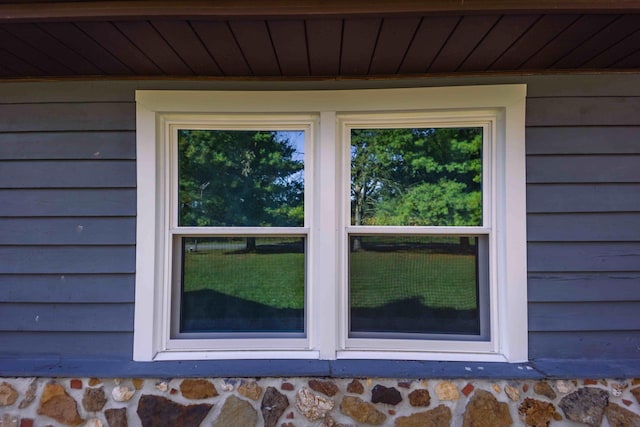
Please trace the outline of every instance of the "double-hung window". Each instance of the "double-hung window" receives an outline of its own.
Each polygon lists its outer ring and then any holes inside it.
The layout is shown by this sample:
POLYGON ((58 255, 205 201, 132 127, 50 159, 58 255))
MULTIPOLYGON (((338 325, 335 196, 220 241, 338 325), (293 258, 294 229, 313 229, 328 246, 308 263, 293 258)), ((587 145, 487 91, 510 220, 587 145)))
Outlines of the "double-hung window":
POLYGON ((504 86, 333 91, 256 92, 144 91, 137 92, 138 204, 134 360, 264 358, 455 360, 524 361, 527 355, 524 165, 524 85, 504 86))

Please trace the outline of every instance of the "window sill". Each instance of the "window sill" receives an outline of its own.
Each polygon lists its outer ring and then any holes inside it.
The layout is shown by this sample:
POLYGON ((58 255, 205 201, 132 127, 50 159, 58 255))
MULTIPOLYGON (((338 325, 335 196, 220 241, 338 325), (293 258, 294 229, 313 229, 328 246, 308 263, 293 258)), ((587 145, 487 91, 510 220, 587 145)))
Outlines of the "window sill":
POLYGON ((330 361, 308 360, 247 360, 135 362, 121 359, 98 360, 76 359, 25 358, 17 359, 0 359, 0 376, 9 377, 41 376, 72 377, 80 376, 103 377, 224 377, 340 377, 344 378, 355 377, 399 378, 403 379, 420 378, 452 379, 457 378, 480 379, 517 379, 538 380, 554 378, 623 378, 640 377, 640 359, 600 359, 588 360, 542 359, 526 363, 476 362, 399 361, 381 360, 338 360, 330 361))

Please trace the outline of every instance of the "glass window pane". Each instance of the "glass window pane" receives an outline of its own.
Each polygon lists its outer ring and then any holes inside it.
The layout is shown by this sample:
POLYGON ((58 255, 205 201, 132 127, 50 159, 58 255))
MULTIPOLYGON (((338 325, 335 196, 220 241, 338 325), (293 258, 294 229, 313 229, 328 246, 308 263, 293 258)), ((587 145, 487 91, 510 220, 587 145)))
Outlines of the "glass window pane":
POLYGON ((304 226, 304 220, 304 131, 210 130, 193 130, 183 129, 178 131, 178 185, 179 212, 178 225, 185 226, 304 226))
POLYGON ((180 322, 180 332, 244 333, 249 332, 304 333, 305 278, 305 239, 301 237, 294 238, 278 237, 247 237, 195 238, 182 238, 182 276, 180 322))
POLYGON ((483 129, 479 127, 463 127, 459 128, 407 128, 351 129, 351 225, 401 226, 482 226, 482 151, 483 129))
POLYGON ((479 269, 485 260, 480 259, 486 240, 485 236, 350 236, 349 277, 350 321, 350 337, 371 337, 378 333, 396 336, 404 334, 452 334, 481 335, 481 318, 479 299, 481 283, 487 284, 487 278, 483 277, 485 269, 479 269))

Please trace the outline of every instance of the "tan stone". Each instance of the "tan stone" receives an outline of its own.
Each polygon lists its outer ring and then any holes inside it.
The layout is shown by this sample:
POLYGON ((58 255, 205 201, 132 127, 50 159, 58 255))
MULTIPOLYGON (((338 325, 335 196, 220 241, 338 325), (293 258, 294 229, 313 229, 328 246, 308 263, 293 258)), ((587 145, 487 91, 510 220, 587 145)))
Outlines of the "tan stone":
POLYGON ((490 392, 483 390, 477 390, 467 404, 463 418, 463 427, 507 427, 512 425, 513 421, 509 411, 509 407, 507 403, 502 402, 498 402, 496 398, 490 392))
POLYGON ((435 388, 435 391, 440 401, 452 401, 460 399, 460 394, 457 388, 453 383, 444 381, 437 384, 435 388))
POLYGON ((630 390, 630 391, 634 397, 635 397, 639 404, 640 402, 640 387, 637 387, 630 390))
POLYGON ((133 396, 136 390, 132 390, 125 386, 115 386, 112 391, 112 395, 113 399, 117 402, 124 402, 129 401, 133 396))
POLYGON ((451 424, 452 414, 450 408, 442 404, 431 410, 414 414, 409 416, 402 416, 396 419, 395 423, 395 427, 449 427, 451 424))
POLYGON ((249 382, 244 382, 239 386, 238 391, 241 395, 255 401, 259 400, 262 394, 263 390, 256 381, 247 381, 249 382))
POLYGON ((534 393, 544 396, 551 400, 555 400, 557 396, 555 392, 551 386, 546 382, 540 381, 542 382, 537 382, 534 386, 534 393))
POLYGON ((20 421, 17 415, 9 414, 5 413, 0 420, 0 427, 18 427, 18 425, 20 421))
POLYGON ((37 379, 33 379, 27 389, 24 398, 20 403, 18 407, 20 409, 24 409, 31 405, 34 400, 35 400, 38 386, 37 379))
POLYGON ((72 397, 67 394, 62 385, 55 383, 50 383, 45 385, 44 389, 41 396, 40 403, 37 413, 40 415, 44 415, 54 419, 60 423, 71 426, 81 425, 84 421, 80 416, 77 409, 77 403, 72 397))
POLYGON ((549 427, 551 420, 558 418, 557 417, 556 409, 553 404, 530 398, 525 398, 521 405, 518 407, 518 412, 521 419, 528 427, 549 427))
POLYGON ((610 402, 606 409, 605 413, 610 426, 613 427, 640 427, 640 415, 626 409, 614 403, 610 402))
POLYGON ((564 380, 557 380, 555 384, 557 389, 559 393, 566 394, 571 393, 577 387, 572 382, 564 380))
POLYGON ((315 393, 303 386, 298 392, 296 396, 296 401, 295 405, 297 410, 304 416, 311 421, 318 420, 325 417, 327 413, 331 411, 335 405, 334 401, 328 398, 315 393))
POLYGON ((245 427, 243 426, 252 427, 258 425, 258 414, 254 407, 247 401, 232 395, 225 400, 218 418, 213 423, 212 427, 227 427, 232 426, 245 427))
POLYGON ((82 404, 85 411, 90 412, 96 412, 101 411, 107 402, 106 396, 102 387, 98 388, 85 388, 82 400, 82 404))
POLYGON ((132 380, 133 385, 135 389, 136 390, 141 390, 144 384, 144 379, 139 378, 135 378, 133 379, 132 380))
POLYGON ((502 390, 498 384, 492 384, 492 387, 496 394, 500 394, 502 391, 502 390))
POLYGON ((509 398, 513 401, 518 401, 520 398, 520 393, 518 388, 506 384, 505 388, 505 392, 509 398))
POLYGON ((184 379, 180 385, 180 389, 184 398, 192 400, 205 399, 218 396, 218 393, 213 383, 207 380, 203 379, 184 379))
POLYGON ((10 384, 6 382, 2 382, 0 385, 0 406, 10 406, 14 404, 18 398, 19 394, 10 384))
POLYGON ((99 379, 94 377, 89 379, 88 385, 93 387, 94 386, 101 384, 103 382, 99 379))
POLYGON ((377 410, 373 404, 364 401, 358 397, 350 396, 345 396, 341 402, 340 409, 342 413, 352 418, 356 421, 362 423, 374 425, 382 425, 387 418, 385 414, 377 410))

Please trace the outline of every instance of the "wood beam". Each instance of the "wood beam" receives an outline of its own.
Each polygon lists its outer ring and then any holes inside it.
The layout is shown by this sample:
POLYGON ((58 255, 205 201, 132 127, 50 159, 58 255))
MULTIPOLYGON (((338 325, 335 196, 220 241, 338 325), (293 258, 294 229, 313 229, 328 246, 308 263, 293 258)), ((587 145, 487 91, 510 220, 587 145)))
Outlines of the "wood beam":
POLYGON ((356 15, 452 14, 499 13, 513 14, 522 13, 640 13, 640 1, 636 0, 392 0, 179 0, 118 0, 68 1, 46 0, 35 1, 5 0, 0 3, 0 22, 20 22, 145 19, 163 18, 216 19, 264 17, 300 17, 356 15))

